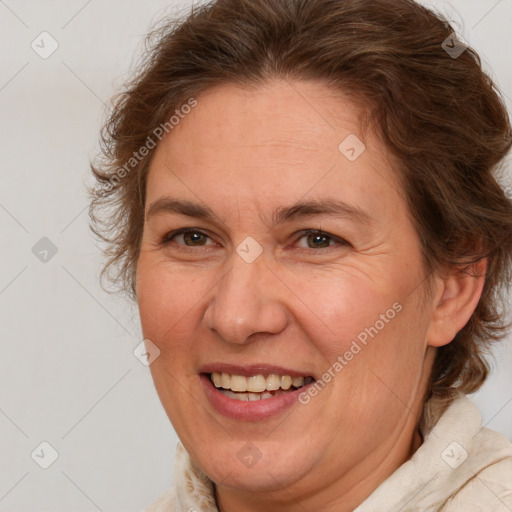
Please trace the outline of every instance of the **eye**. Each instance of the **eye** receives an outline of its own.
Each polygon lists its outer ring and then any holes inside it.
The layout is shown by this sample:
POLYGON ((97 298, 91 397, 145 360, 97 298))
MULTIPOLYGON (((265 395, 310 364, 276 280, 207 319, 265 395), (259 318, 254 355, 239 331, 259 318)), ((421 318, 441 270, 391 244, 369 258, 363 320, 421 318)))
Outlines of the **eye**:
MULTIPOLYGON (((164 236, 161 242, 162 245, 166 245, 172 242, 180 246, 189 247, 197 247, 215 245, 209 236, 200 230, 193 228, 183 228, 169 233, 164 236)), ((304 230, 300 232, 296 242, 299 247, 305 249, 326 249, 337 245, 346 246, 351 244, 340 238, 320 230, 304 230)))
POLYGON ((345 246, 350 245, 346 241, 342 239, 329 234, 319 230, 305 230, 300 232, 297 241, 298 242, 303 239, 305 239, 305 245, 298 243, 299 247, 309 249, 323 249, 335 246, 336 244, 345 246))
POLYGON ((164 245, 169 243, 174 242, 179 245, 183 245, 187 247, 192 247, 210 245, 206 242, 211 238, 201 231, 193 228, 183 228, 172 232, 165 235, 161 243, 164 245))

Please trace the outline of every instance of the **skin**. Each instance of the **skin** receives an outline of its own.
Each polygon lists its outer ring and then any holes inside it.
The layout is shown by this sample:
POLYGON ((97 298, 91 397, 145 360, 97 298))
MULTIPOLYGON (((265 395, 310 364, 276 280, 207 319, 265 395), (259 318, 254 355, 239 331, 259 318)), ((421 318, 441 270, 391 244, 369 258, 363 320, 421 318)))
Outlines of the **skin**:
POLYGON ((197 105, 156 148, 148 175, 144 231, 137 271, 137 294, 144 337, 152 340, 162 352, 150 367, 157 391, 177 434, 194 461, 215 482, 217 503, 222 512, 283 510, 352 511, 422 444, 417 427, 436 348, 449 342, 470 317, 480 295, 484 279, 446 270, 432 277, 432 293, 427 295, 419 240, 393 169, 393 160, 374 133, 361 131, 357 106, 317 81, 288 83, 278 80, 250 88, 224 84, 200 95, 197 105), (374 325, 397 302, 403 309, 306 405, 296 404, 283 413, 259 422, 240 421, 220 415, 207 400, 199 381, 200 367, 213 361, 244 365, 264 362, 290 368, 319 379, 364 329, 374 325), (279 224, 272 223, 272 213, 297 201, 336 198, 367 213, 368 221, 326 213, 294 218, 279 224), (165 211, 148 216, 151 206, 164 196, 208 206, 216 215, 210 220, 165 211), (352 163, 339 151, 338 145, 351 133, 363 141, 367 149, 352 163), (264 251, 253 263, 246 263, 235 250, 247 236, 254 238, 264 251), (259 462, 248 468, 236 456, 248 440, 262 453, 259 462), (172 231, 185 227, 198 229, 203 235, 172 237, 172 231), (327 238, 300 235, 306 229, 328 232, 327 238))

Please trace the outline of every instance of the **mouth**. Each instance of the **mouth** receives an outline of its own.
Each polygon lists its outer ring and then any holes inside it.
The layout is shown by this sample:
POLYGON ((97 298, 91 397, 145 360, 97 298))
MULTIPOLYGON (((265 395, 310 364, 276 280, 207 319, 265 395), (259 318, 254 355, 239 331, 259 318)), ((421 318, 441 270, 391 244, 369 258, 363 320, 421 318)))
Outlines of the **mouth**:
POLYGON ((312 376, 296 376, 275 374, 271 373, 267 374, 258 374, 247 376, 216 371, 204 374, 218 391, 228 398, 244 402, 264 400, 291 393, 309 384, 315 380, 312 376))

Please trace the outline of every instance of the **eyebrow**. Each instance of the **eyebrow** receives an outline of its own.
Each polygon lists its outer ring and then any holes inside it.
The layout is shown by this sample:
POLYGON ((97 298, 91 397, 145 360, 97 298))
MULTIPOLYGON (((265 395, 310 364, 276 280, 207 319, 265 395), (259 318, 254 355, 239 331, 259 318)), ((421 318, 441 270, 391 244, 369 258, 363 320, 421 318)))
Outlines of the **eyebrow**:
MULTIPOLYGON (((374 222, 370 214, 359 208, 334 198, 324 198, 315 200, 301 201, 289 206, 277 208, 272 215, 272 222, 274 226, 286 223, 292 220, 309 217, 317 215, 329 215, 336 216, 348 219, 358 223, 370 225, 374 222)), ((148 209, 146 219, 161 214, 179 214, 190 217, 212 221, 218 220, 218 217, 208 206, 186 200, 180 200, 167 197, 162 197, 153 202, 148 209)))

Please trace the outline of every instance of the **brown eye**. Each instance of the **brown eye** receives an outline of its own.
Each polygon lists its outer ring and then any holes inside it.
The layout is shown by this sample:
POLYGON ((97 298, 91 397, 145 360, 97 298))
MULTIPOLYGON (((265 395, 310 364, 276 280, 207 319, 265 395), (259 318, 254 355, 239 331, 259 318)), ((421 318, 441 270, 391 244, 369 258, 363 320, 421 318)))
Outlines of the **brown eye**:
POLYGON ((172 232, 166 235, 162 241, 163 245, 172 242, 189 247, 201 246, 208 245, 209 236, 200 231, 192 229, 183 229, 172 232))
POLYGON ((186 245, 194 246, 197 245, 205 245, 206 243, 206 239, 207 237, 203 233, 190 231, 191 232, 186 232, 181 235, 186 245))
POLYGON ((330 242, 333 240, 329 236, 321 234, 309 233, 311 234, 306 235, 308 247, 315 249, 316 248, 321 248, 330 246, 330 242))
POLYGON ((305 230, 300 233, 300 236, 297 240, 299 248, 312 249, 322 249, 332 247, 338 245, 350 245, 344 240, 324 232, 316 230, 305 230), (300 243, 304 238, 305 242, 300 243))

